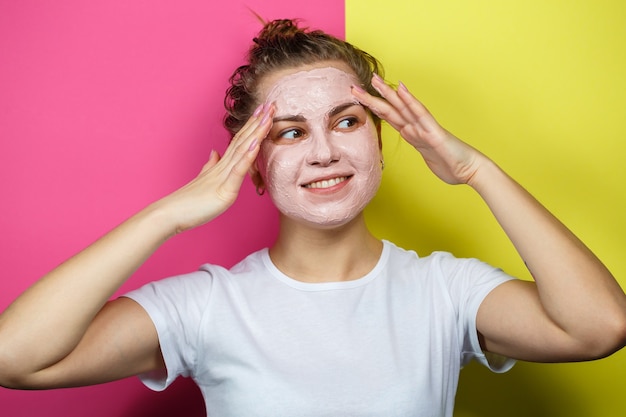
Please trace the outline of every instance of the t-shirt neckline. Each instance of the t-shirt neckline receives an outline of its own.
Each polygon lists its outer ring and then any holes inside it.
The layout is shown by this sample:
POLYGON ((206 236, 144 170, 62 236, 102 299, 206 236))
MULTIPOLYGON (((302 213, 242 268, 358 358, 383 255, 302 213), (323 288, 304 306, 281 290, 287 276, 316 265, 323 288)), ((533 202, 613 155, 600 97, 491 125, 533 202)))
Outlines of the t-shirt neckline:
POLYGON ((262 251, 261 256, 264 264, 274 278, 293 288, 304 291, 324 291, 350 289, 360 287, 366 285, 380 275, 381 270, 386 266, 389 257, 390 249, 390 244, 387 240, 382 240, 383 246, 380 257, 376 264, 368 273, 361 277, 353 280, 316 283, 302 282, 290 277, 282 272, 275 266, 270 257, 268 247, 262 251))

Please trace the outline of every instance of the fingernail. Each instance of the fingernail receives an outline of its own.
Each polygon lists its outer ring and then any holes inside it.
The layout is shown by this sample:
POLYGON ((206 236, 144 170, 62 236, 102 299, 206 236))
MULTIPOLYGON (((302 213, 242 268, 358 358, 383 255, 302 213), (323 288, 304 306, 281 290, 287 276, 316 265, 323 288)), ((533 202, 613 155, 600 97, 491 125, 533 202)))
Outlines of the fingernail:
POLYGON ((352 87, 352 89, 359 93, 364 94, 366 92, 360 85, 354 84, 350 87, 352 87))
POLYGON ((249 150, 250 152, 254 150, 256 147, 258 143, 258 140, 256 139, 255 138, 251 144, 250 143, 249 150))
POLYGON ((373 78, 379 81, 384 82, 383 80, 377 73, 373 73, 373 78))
POLYGON ((408 88, 405 85, 405 84, 400 81, 398 85, 398 89, 401 90, 405 91, 403 92, 408 92, 408 88))
POLYGON ((254 117, 258 116, 261 112, 265 106, 262 104, 257 107, 252 116, 254 117))

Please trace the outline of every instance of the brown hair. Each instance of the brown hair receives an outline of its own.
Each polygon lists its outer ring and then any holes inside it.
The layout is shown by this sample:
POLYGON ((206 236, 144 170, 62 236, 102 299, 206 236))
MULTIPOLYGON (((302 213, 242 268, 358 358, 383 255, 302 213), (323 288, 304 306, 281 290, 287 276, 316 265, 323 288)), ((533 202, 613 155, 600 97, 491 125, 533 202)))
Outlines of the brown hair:
MULTIPOLYGON (((325 61, 340 61, 346 63, 354 72, 363 88, 372 95, 381 96, 371 85, 372 74, 376 73, 383 77, 382 65, 371 55, 342 40, 318 30, 311 31, 307 28, 298 27, 298 20, 282 19, 265 23, 263 28, 255 38, 247 56, 247 63, 236 69, 230 78, 230 84, 224 102, 227 113, 224 119, 224 125, 232 137, 239 131, 253 112, 258 100, 256 93, 259 83, 263 77, 277 70, 325 61)), ((380 123, 380 119, 373 115, 376 125, 380 123)))

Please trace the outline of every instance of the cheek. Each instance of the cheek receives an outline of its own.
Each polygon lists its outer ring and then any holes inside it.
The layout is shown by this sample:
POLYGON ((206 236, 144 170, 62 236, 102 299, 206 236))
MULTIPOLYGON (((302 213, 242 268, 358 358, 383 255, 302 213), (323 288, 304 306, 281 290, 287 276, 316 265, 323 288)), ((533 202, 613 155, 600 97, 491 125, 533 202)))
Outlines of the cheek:
POLYGON ((377 168, 381 157, 381 153, 378 142, 378 137, 375 130, 366 125, 362 128, 349 134, 344 134, 343 140, 338 141, 341 145, 343 157, 348 158, 352 165, 360 170, 370 171, 377 168))
POLYGON ((298 152, 295 146, 279 146, 269 142, 265 142, 259 157, 259 167, 264 180, 266 180, 266 185, 271 186, 289 179, 293 180, 297 171, 301 165, 301 152, 298 152))

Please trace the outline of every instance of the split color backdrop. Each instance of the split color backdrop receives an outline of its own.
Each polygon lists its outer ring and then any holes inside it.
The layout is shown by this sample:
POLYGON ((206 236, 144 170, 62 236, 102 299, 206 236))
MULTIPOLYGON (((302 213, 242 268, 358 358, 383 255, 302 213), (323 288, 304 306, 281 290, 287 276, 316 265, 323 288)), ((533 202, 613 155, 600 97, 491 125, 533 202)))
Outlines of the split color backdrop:
MULTIPOLYGON (((495 159, 506 171, 524 185, 591 247, 626 287, 626 162, 626 3, 620 0, 578 1, 556 0, 470 0, 408 1, 347 0, 346 13, 346 37, 384 62, 389 82, 404 81, 446 128, 495 159)), ((469 188, 445 186, 428 172, 419 156, 390 130, 383 131, 386 163, 382 189, 367 211, 369 222, 377 234, 424 254, 443 249, 461 256, 479 257, 524 279, 530 279, 524 265, 482 202, 469 188)), ((520 363, 508 374, 494 375, 474 363, 462 372, 455 416, 460 417, 541 417, 623 416, 626 411, 626 350, 622 350, 613 356, 598 362, 554 365, 520 363)))
MULTIPOLYGON (((0 0, 0 266, 0 310, 43 274, 153 200, 181 186, 198 172, 212 148, 223 152, 228 138, 221 126, 223 93, 231 70, 238 65, 259 25, 247 6, 266 18, 301 17, 310 25, 344 37, 383 60, 389 82, 405 82, 447 128, 491 156, 571 227, 603 260, 625 286, 626 267, 622 253, 626 232, 625 164, 626 110, 626 6, 620 1, 461 0, 425 1, 391 0, 305 1, 92 1, 65 0, 57 2, 0 0)), ((525 279, 530 279, 517 255, 480 200, 468 188, 445 186, 431 176, 414 150, 405 145, 395 132, 384 128, 386 167, 381 191, 366 212, 374 233, 423 254, 444 249, 461 256, 477 256, 525 279)), ((626 372, 626 354, 622 351, 607 359, 586 364, 543 365, 520 363, 508 374, 495 375, 473 364, 463 371, 457 401, 456 417, 537 416, 621 416, 626 408, 622 377, 626 372)), ((200 263, 213 262, 229 266, 253 250, 270 244, 276 233, 276 214, 266 198, 258 198, 248 181, 234 208, 211 224, 170 240, 144 265, 120 293, 154 279, 196 269, 200 263)), ((22 392, 0 389, 0 416, 202 416, 205 409, 194 385, 182 380, 163 393, 151 393, 134 378, 102 386, 44 392, 22 392)))
MULTIPOLYGON (((224 95, 231 72, 242 63, 249 44, 262 25, 247 7, 265 18, 299 17, 338 36, 344 37, 344 3, 328 0, 310 2, 247 0, 223 1, 199 0, 108 0, 14 1, 0 0, 0 229, 0 254, 3 271, 0 287, 0 310, 36 279, 147 204, 185 184, 200 171, 212 149, 225 150, 229 138, 221 125, 224 95)), ((199 265, 208 261, 230 266, 250 252, 270 244, 276 235, 277 219, 268 197, 259 198, 247 180, 240 197, 230 211, 205 227, 178 236, 161 247, 119 293, 152 280, 197 269, 199 265)), ((45 392, 17 392, 0 388, 0 417, 72 417, 203 416, 204 409, 199 392, 191 382, 182 380, 160 395, 147 390, 136 378, 95 387, 45 392)))

